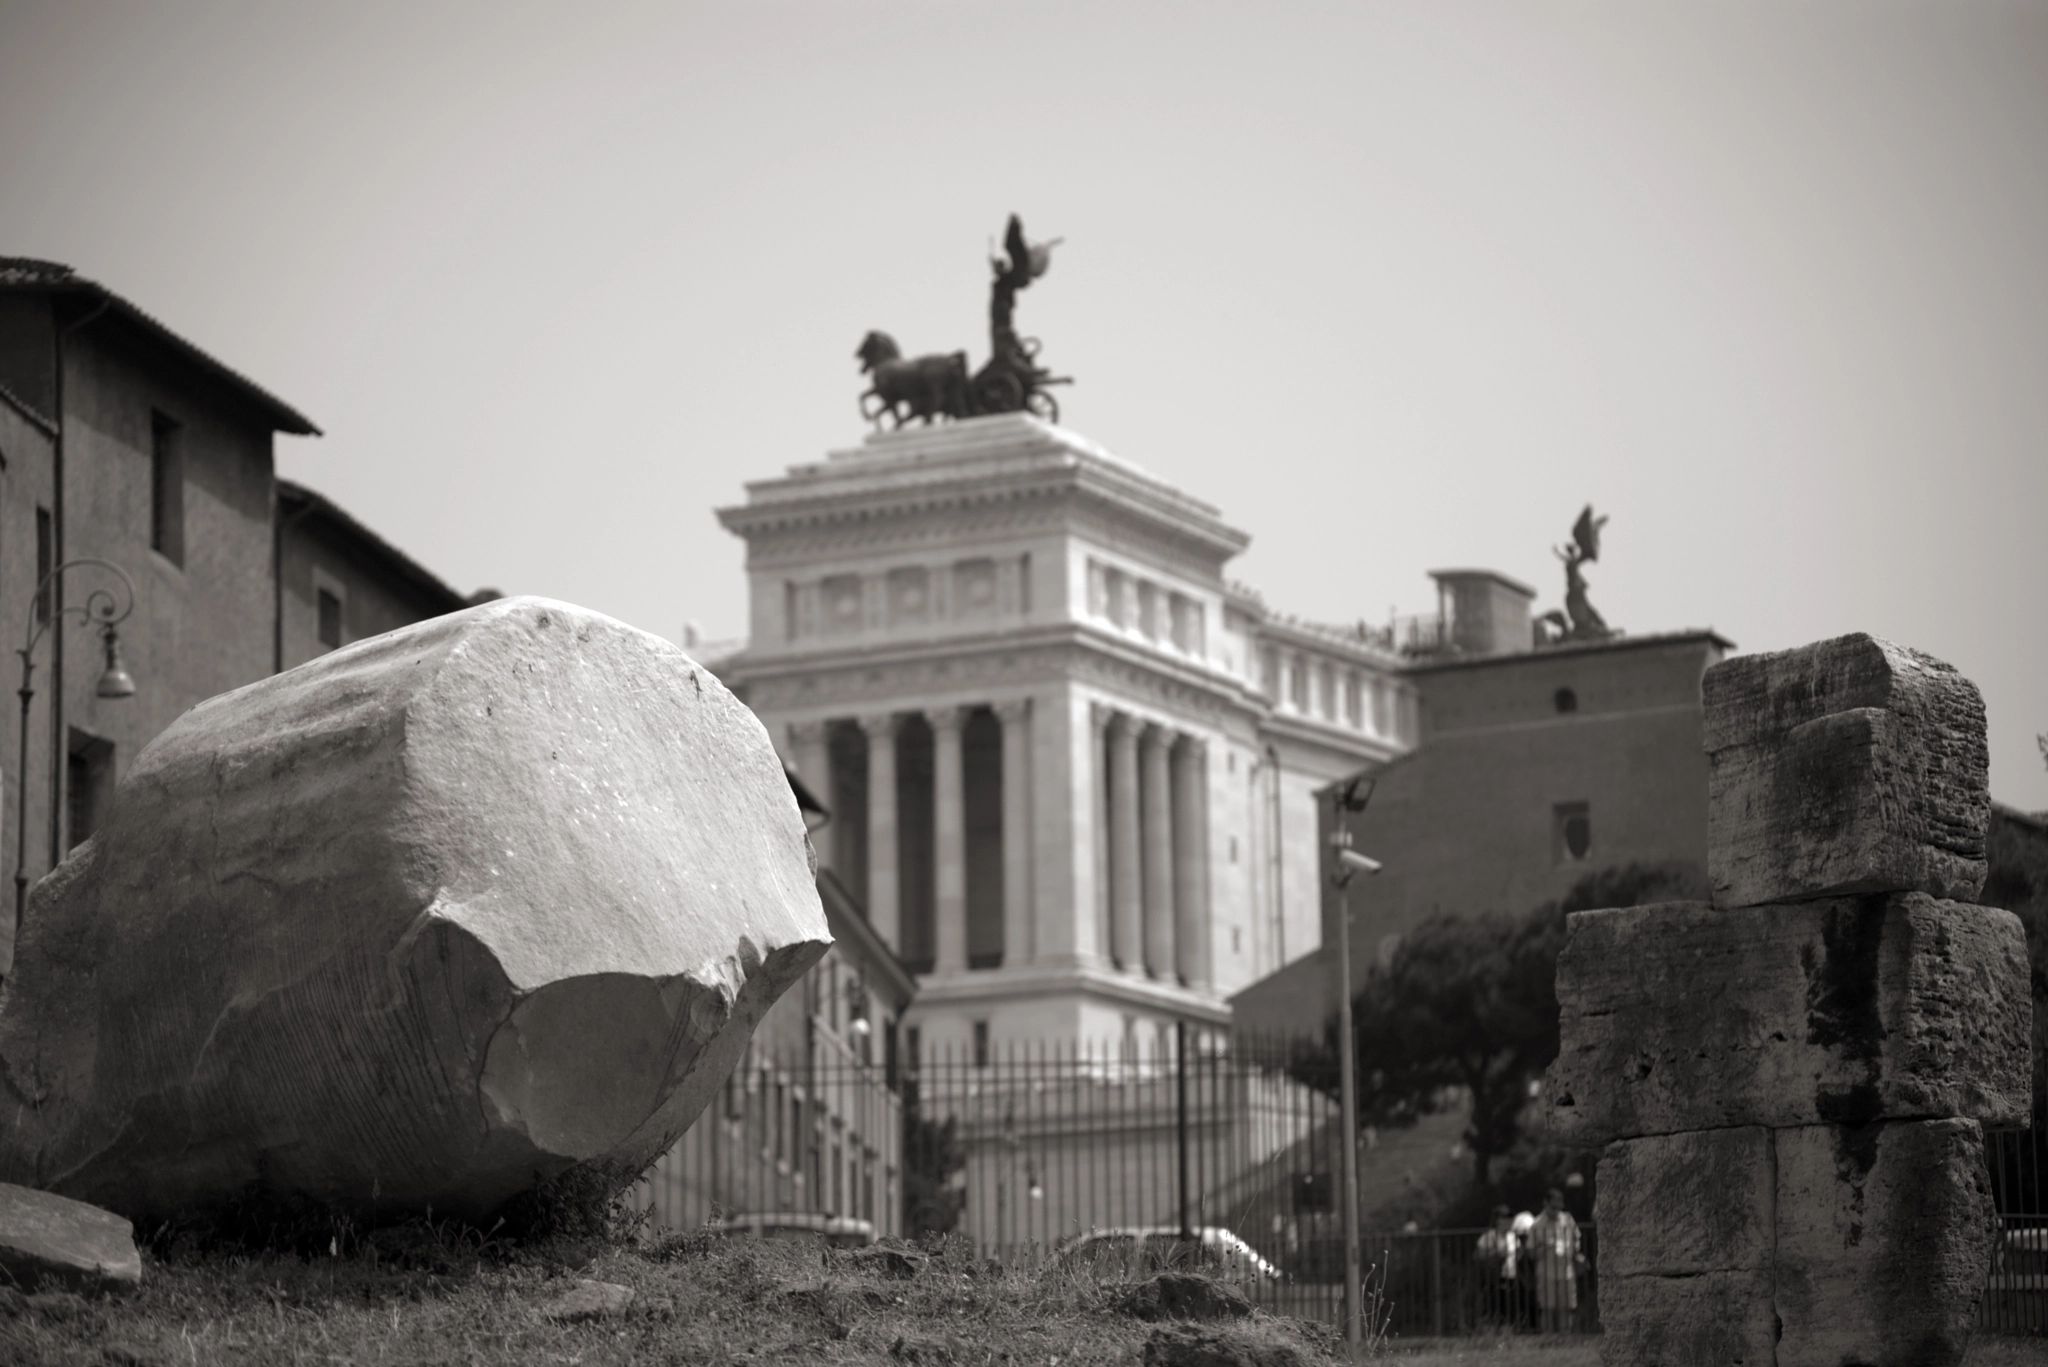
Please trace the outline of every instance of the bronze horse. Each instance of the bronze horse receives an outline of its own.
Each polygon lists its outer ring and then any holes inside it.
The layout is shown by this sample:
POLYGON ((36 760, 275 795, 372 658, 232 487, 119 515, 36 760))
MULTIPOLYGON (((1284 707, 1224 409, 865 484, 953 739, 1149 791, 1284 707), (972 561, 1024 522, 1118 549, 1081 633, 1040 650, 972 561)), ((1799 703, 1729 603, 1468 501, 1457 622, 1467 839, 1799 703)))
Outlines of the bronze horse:
POLYGON ((965 353, 931 354, 904 360, 896 342, 886 332, 870 331, 856 352, 864 373, 872 374, 871 386, 860 398, 861 415, 879 428, 883 415, 888 415, 898 429, 914 418, 930 424, 936 416, 962 417, 969 411, 967 362, 965 353))

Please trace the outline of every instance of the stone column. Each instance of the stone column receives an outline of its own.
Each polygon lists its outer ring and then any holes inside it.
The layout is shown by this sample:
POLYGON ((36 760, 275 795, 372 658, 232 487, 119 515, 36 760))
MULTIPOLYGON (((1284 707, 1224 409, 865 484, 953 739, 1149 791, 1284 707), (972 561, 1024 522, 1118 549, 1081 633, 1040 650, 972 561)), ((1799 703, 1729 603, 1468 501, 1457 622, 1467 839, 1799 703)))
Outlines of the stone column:
POLYGON ((941 975, 966 971, 965 876, 965 844, 961 732, 965 709, 953 707, 926 710, 933 734, 934 810, 935 971, 941 975))
POLYGON ((1037 938, 1032 895, 1030 747, 1028 731, 1029 699, 1016 699, 997 704, 994 710, 1002 728, 1003 965, 1011 968, 1030 961, 1036 954, 1037 938))
MULTIPOLYGON (((831 779, 828 723, 822 719, 789 723, 788 731, 794 764, 804 785, 820 803, 830 810, 834 802, 831 779)), ((832 867, 833 842, 829 832, 819 832, 822 838, 815 843, 819 866, 832 867)))
POLYGON ((1170 778, 1170 736, 1162 726, 1147 726, 1140 745, 1143 840, 1143 959, 1149 976, 1170 981, 1175 975, 1175 930, 1173 805, 1170 778))
POLYGON ((1206 745, 1199 737, 1183 735, 1173 754, 1174 887, 1176 967, 1182 982, 1189 987, 1206 988, 1210 981, 1210 958, 1212 950, 1208 882, 1206 745))
POLYGON ((1106 738, 1113 711, 1101 703, 1090 703, 1090 758, 1085 772, 1086 796, 1093 871, 1092 903, 1095 914, 1093 931, 1085 946, 1077 940, 1073 951, 1094 953, 1105 960, 1113 959, 1112 947, 1111 812, 1107 795, 1106 738))
POLYGON ((868 914, 872 927, 891 949, 900 952, 900 887, 898 873, 896 718, 890 714, 861 717, 859 723, 868 738, 868 914))
POLYGON ((1111 952, 1119 968, 1130 973, 1140 972, 1143 964, 1143 934, 1139 787, 1136 721, 1123 713, 1113 714, 1108 729, 1110 824, 1111 952))

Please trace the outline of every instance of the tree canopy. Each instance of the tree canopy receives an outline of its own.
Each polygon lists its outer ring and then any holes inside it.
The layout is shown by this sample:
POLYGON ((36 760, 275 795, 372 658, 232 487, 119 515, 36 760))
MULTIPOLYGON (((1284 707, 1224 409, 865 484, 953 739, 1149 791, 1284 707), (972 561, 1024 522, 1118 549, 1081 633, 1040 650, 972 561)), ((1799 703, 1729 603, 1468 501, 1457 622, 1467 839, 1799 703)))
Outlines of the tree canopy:
MULTIPOLYGON (((1559 1051, 1559 1009, 1555 994, 1556 962, 1564 940, 1565 916, 1574 911, 1706 896, 1705 876, 1694 866, 1633 864, 1584 876, 1564 897, 1520 917, 1443 915, 1423 922, 1404 938, 1387 964, 1372 969, 1353 1004, 1361 1124, 1402 1125, 1470 1099, 1471 1117, 1464 1135, 1481 1186, 1489 1182, 1489 1164, 1514 1147, 1532 1087, 1559 1051)), ((1335 1089, 1335 1021, 1329 1023, 1323 1047, 1299 1060, 1294 1071, 1304 1082, 1335 1089)))

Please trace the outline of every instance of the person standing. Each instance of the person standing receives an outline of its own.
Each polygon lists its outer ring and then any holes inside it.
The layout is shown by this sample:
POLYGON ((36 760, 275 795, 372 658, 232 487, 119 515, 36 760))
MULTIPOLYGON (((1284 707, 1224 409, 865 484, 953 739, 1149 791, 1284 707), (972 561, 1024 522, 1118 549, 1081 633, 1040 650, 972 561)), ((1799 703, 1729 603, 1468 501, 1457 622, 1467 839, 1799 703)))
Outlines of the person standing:
POLYGON ((1478 1238, 1476 1248, 1482 1302, 1481 1317, 1484 1321, 1513 1325, 1518 1319, 1518 1295, 1517 1258, 1519 1241, 1514 1230, 1510 1207, 1500 1204, 1493 1211, 1493 1225, 1478 1238))
POLYGON ((1563 1191, 1553 1187, 1546 1195, 1543 1211, 1530 1227, 1529 1238, 1532 1247, 1536 1298, 1541 1311, 1543 1332, 1561 1333, 1572 1326, 1577 1306, 1577 1275, 1582 1261, 1580 1231, 1576 1220, 1564 1207, 1563 1191))

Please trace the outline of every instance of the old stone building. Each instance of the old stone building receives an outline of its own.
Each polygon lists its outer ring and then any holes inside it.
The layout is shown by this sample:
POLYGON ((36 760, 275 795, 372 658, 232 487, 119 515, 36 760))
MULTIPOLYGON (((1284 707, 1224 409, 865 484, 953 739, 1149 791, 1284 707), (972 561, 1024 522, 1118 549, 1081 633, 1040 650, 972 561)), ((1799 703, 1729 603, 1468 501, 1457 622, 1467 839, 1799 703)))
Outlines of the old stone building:
MULTIPOLYGON (((118 775, 139 748, 195 702, 271 673, 273 666, 273 434, 317 434, 304 415, 204 353, 122 297, 51 262, 0 259, 0 380, 14 418, 12 433, 0 432, 0 631, 14 647, 27 636, 30 612, 53 619, 37 653, 37 696, 27 764, 47 781, 29 784, 29 877, 38 877, 90 831, 118 775), (52 566, 85 556, 120 565, 134 585, 135 610, 119 631, 124 664, 139 686, 131 698, 99 698, 94 687, 103 667, 100 636, 52 609, 81 604, 93 590, 120 591, 113 576, 90 565, 69 572, 31 609, 36 584, 52 566)), ((17 757, 7 745, 7 810, 13 815, 17 757)), ((12 840, 4 857, 13 873, 12 840)))
POLYGON ((296 482, 280 479, 276 482, 277 571, 275 581, 276 669, 291 668, 339 646, 496 597, 488 590, 466 597, 321 494, 296 482))
POLYGON ((874 927, 921 979, 907 1043, 986 1058, 1012 1041, 1082 1041, 1145 1060, 1164 1053, 1174 1022, 1227 1023, 1227 996, 1313 947, 1318 937, 1317 789, 1404 752, 1415 739, 1414 700, 1388 633, 1316 626, 1279 617, 1223 572, 1249 540, 1209 506, 1077 435, 1020 413, 888 433, 748 486, 748 501, 719 515, 748 544, 750 643, 719 668, 837 817, 819 854, 864 906, 874 927))
MULTIPOLYGON (((38 879, 95 829, 117 780, 140 749, 190 706, 341 644, 460 607, 461 596, 322 497, 275 477, 274 436, 319 434, 303 414, 209 355, 123 297, 57 263, 0 257, 0 633, 11 653, 47 623, 35 652, 26 803, 16 812, 23 758, 16 743, 0 745, 7 839, 0 843, 0 869, 16 874, 14 819, 25 812, 28 834, 22 874, 38 879), (107 666, 101 633, 62 609, 84 607, 96 592, 126 602, 118 575, 91 563, 68 570, 39 598, 35 589, 53 567, 82 558, 109 562, 134 585, 133 610, 118 627, 121 664, 135 685, 130 696, 102 697, 97 686, 107 666)), ((0 939, 0 971, 12 953, 12 906, 0 939)))

